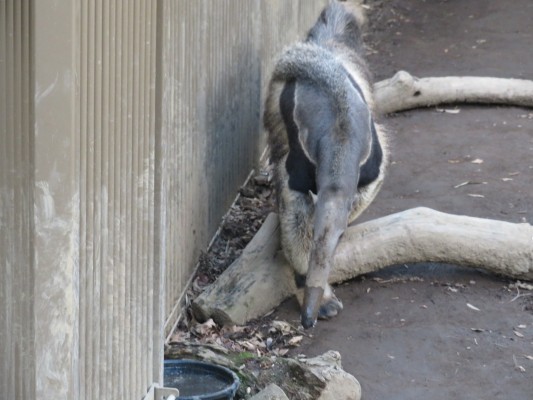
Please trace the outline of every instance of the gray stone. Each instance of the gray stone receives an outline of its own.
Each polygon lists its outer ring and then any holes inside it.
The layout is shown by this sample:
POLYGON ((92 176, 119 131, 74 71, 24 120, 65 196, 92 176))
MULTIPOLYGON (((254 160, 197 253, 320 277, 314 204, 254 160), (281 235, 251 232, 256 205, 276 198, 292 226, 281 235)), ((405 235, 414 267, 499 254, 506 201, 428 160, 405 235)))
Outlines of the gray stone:
POLYGON ((258 393, 250 398, 249 400, 289 400, 285 393, 280 387, 275 384, 270 384, 258 393))
POLYGON ((361 400, 361 387, 357 379, 342 369, 340 353, 336 351, 329 351, 321 355, 310 359, 302 360, 318 378, 326 384, 318 400, 361 400))

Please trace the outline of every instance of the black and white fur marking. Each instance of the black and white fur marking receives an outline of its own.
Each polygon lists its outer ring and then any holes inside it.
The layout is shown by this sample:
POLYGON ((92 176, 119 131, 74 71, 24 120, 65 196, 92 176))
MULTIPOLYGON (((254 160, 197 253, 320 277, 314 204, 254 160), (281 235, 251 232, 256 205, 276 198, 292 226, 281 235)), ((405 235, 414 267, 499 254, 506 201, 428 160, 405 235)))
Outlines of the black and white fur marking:
POLYGON ((323 10, 304 42, 294 44, 282 54, 274 69, 265 103, 264 124, 268 132, 280 218, 282 246, 285 256, 294 268, 298 283, 305 286, 302 308, 302 324, 307 328, 314 325, 317 317, 330 318, 342 310, 342 303, 336 298, 327 281, 335 249, 345 229, 373 200, 382 183, 387 162, 387 151, 384 131, 374 122, 371 86, 367 67, 362 57, 361 33, 357 18, 344 4, 333 2, 323 10))

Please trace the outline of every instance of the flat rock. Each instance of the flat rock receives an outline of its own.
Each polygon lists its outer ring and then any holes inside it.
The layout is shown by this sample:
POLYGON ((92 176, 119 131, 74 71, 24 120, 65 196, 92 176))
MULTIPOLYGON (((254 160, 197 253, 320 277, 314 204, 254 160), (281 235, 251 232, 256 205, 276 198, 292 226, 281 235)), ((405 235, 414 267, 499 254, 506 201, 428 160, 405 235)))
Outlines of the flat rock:
POLYGON ((361 386, 357 379, 342 369, 340 352, 334 351, 328 351, 325 353, 316 357, 301 361, 308 365, 312 373, 325 383, 325 386, 317 400, 361 400, 361 386))
POLYGON ((250 400, 289 400, 284 391, 280 387, 275 384, 270 384, 258 393, 251 397, 250 400))

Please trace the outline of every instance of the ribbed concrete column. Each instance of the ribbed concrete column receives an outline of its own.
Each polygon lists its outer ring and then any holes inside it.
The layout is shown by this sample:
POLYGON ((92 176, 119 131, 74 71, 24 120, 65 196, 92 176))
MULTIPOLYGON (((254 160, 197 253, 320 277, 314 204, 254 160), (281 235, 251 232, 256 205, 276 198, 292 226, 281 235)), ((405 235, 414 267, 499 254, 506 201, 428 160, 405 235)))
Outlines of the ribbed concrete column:
POLYGON ((34 284, 35 366, 36 398, 76 399, 79 388, 78 370, 79 354, 78 338, 79 316, 79 214, 80 210, 79 175, 79 108, 77 80, 78 70, 77 1, 34 1, 33 31, 34 115, 34 232, 33 237, 34 269, 34 284))

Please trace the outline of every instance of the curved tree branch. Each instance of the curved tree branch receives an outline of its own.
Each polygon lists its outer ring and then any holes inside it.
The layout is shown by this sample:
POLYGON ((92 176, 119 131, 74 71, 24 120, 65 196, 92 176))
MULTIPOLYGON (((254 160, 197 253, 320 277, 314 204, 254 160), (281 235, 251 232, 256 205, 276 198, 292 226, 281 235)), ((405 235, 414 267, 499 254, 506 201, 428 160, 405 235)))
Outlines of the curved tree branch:
MULTIPOLYGON (((441 213, 427 208, 416 208, 347 228, 337 248, 329 282, 341 282, 390 265, 417 262, 442 262, 476 267, 513 278, 533 280, 533 227, 528 223, 520 224, 441 213)), ((220 325, 241 324, 267 313, 296 291, 291 268, 280 252, 278 217, 272 213, 241 256, 212 285, 193 302, 193 313, 200 322, 212 318, 220 325)), ((417 78, 404 71, 400 71, 391 78, 377 83, 374 87, 375 104, 382 114, 445 103, 479 103, 533 106, 533 81, 528 80, 474 77, 417 78)))
POLYGON ((513 278, 533 280, 533 226, 527 223, 514 223, 443 213, 427 208, 420 207, 394 214, 351 227, 347 230, 336 251, 335 268, 331 275, 332 282, 340 282, 394 264, 425 262, 440 262, 480 268, 513 278))
MULTIPOLYGON (((533 226, 526 223, 519 224, 443 213, 427 208, 415 208, 360 224, 348 227, 337 248, 330 279, 330 283, 338 283, 395 264, 418 262, 444 262, 485 269, 492 272, 519 279, 533 280, 533 226)), ((260 230, 238 259, 203 293, 193 303, 193 312, 198 320, 203 321, 212 318, 220 325, 243 324, 270 311, 295 292, 291 268, 281 254, 279 244, 279 222, 276 214, 271 214, 260 230)))
POLYGON ((533 81, 529 80, 485 77, 439 77, 417 78, 404 71, 399 71, 392 78, 377 82, 374 86, 374 100, 379 111, 384 114, 415 108, 431 106, 447 103, 474 103, 511 105, 533 107, 533 81))

